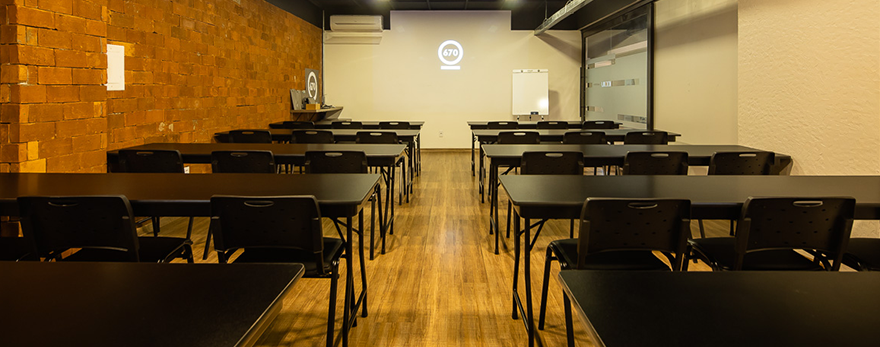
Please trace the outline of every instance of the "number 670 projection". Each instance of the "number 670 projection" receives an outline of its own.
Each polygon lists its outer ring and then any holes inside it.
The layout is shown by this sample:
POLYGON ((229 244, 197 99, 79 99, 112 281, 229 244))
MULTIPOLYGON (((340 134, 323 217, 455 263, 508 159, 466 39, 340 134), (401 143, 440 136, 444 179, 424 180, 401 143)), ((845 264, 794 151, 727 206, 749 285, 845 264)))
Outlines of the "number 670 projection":
POLYGON ((442 42, 438 49, 438 56, 440 60, 444 65, 440 66, 441 70, 460 70, 461 67, 457 65, 461 60, 463 56, 463 49, 460 43, 454 40, 449 40, 442 42))

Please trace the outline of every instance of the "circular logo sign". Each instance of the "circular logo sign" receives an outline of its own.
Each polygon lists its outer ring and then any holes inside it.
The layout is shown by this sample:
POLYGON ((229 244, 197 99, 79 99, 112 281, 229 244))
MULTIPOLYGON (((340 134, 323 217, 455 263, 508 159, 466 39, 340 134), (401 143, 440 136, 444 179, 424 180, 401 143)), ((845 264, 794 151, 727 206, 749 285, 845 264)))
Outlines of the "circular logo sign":
POLYGON ((318 82, 317 77, 314 71, 310 71, 308 75, 307 82, 307 90, 309 98, 317 99, 318 93, 318 82))
POLYGON ((460 43, 454 40, 447 40, 440 44, 438 51, 438 56, 442 63, 449 65, 454 65, 458 64, 461 60, 463 56, 463 49, 460 43))

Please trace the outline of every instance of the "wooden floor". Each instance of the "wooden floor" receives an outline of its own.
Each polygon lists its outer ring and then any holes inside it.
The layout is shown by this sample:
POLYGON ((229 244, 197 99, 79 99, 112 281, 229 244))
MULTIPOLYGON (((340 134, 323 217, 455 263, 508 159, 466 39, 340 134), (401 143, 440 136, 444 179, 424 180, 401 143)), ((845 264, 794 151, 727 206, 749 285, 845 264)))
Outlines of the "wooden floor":
MULTIPOLYGON (((387 237, 387 253, 366 264, 369 288, 368 317, 360 319, 350 335, 351 346, 526 346, 526 334, 522 321, 511 319, 511 292, 513 269, 513 239, 502 238, 499 256, 493 253, 494 238, 488 234, 488 204, 480 203, 476 177, 471 176, 469 151, 435 151, 423 150, 423 172, 415 180, 415 189, 411 202, 398 206, 395 233, 387 237)), ((325 342, 329 279, 302 279, 297 283, 293 294, 285 299, 283 310, 257 343, 261 346, 323 346, 325 342)), ((539 342, 546 346, 564 346, 565 338, 561 288, 555 279, 559 268, 556 264, 552 267, 546 329, 538 333, 539 342)), ((553 240, 568 237, 568 221, 551 221, 545 227, 532 253, 533 298, 537 313, 546 245, 553 240)), ((201 260, 208 223, 206 218, 197 218, 194 235, 197 262, 201 260)), ((163 234, 184 234, 186 219, 163 218, 163 234)), ((709 235, 727 235, 726 221, 706 222, 709 235)), ((592 345, 576 316, 575 333, 580 347, 592 345)), ((342 269, 336 324, 338 333, 342 323, 342 292, 345 270, 342 269)), ((690 265, 691 272, 708 270, 704 264, 690 265)), ((337 236, 329 223, 325 223, 325 235, 337 236)), ((502 217, 505 213, 506 199, 501 192, 502 217)), ((206 261, 217 263, 216 255, 212 252, 206 261)), ((356 272, 356 287, 360 283, 356 272)), ((691 228, 696 232, 696 222, 691 228)))

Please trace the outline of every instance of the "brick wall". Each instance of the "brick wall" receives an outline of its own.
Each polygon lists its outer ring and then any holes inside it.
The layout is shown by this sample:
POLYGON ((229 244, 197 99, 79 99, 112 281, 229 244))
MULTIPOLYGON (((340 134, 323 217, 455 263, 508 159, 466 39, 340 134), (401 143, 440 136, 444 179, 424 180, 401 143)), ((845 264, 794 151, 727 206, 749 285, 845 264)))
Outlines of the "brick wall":
POLYGON ((304 68, 321 69, 321 33, 320 29, 262 0, 0 0, 0 15, 4 20, 0 26, 0 172, 105 172, 105 151, 152 142, 211 142, 213 133, 236 128, 264 128, 271 122, 287 119, 290 107, 289 88, 304 89, 304 68), (106 44, 125 45, 125 91, 106 91, 106 44))

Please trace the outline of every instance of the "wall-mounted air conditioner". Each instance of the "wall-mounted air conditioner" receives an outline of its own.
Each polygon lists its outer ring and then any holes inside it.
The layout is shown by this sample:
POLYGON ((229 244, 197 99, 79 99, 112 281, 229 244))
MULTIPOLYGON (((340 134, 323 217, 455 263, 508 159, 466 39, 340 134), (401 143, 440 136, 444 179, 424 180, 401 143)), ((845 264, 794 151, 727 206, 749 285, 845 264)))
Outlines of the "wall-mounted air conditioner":
POLYGON ((329 44, 379 44, 382 37, 382 16, 344 15, 334 15, 330 17, 330 23, 331 31, 324 31, 324 43, 329 44))
POLYGON ((350 32, 382 32, 382 16, 352 15, 332 15, 330 18, 330 26, 332 31, 337 32, 341 31, 350 32))

